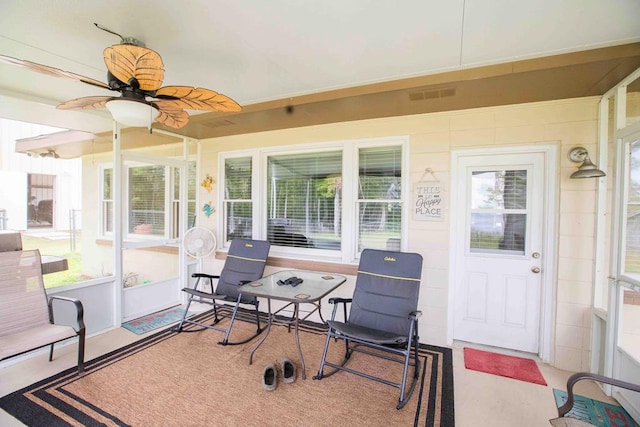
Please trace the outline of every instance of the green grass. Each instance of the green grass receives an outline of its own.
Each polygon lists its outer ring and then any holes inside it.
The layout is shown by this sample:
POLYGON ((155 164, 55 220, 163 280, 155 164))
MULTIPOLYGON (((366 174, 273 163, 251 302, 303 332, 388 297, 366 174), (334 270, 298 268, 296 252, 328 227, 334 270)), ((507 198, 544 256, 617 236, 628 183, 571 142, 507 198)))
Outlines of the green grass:
POLYGON ((71 244, 69 239, 59 239, 55 240, 31 236, 22 235, 22 241, 23 249, 27 250, 34 249, 39 249, 42 255, 51 255, 60 256, 66 258, 69 266, 69 270, 48 274, 43 276, 46 289, 79 282, 90 278, 82 275, 81 266, 81 252, 80 235, 76 239, 76 246, 75 251, 71 251, 71 244))

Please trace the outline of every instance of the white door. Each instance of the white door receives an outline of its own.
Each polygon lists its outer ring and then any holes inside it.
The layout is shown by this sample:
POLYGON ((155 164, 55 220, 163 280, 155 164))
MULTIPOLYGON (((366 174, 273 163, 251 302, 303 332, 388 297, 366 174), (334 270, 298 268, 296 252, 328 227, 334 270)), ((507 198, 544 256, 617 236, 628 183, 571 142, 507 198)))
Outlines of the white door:
POLYGON ((122 257, 123 272, 122 289, 122 322, 127 321, 180 304, 182 296, 180 279, 180 266, 178 256, 170 254, 176 241, 173 235, 178 229, 175 225, 179 217, 178 212, 180 199, 178 192, 181 177, 186 177, 184 161, 159 158, 152 158, 130 153, 123 153, 123 203, 124 207, 122 257))
POLYGON ((544 183, 545 153, 524 153, 462 156, 457 157, 456 174, 457 185, 454 222, 455 249, 454 282, 454 315, 453 338, 459 340, 535 353, 539 352, 541 295, 544 230, 544 183))

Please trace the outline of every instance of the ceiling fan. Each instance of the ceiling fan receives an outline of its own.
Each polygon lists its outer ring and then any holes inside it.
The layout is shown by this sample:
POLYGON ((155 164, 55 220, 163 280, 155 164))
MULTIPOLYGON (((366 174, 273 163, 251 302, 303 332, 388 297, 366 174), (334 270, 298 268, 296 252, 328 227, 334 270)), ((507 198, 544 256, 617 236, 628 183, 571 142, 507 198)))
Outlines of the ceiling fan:
POLYGON ((159 53, 145 47, 143 43, 133 38, 124 38, 118 34, 94 24, 102 30, 118 35, 121 39, 121 43, 106 48, 103 52, 104 61, 107 69, 107 83, 56 68, 0 54, 0 63, 15 65, 48 75, 72 79, 88 84, 120 93, 120 96, 92 96, 73 99, 59 104, 56 108, 66 110, 89 110, 107 107, 116 121, 129 126, 150 126, 153 120, 172 128, 181 128, 188 123, 189 115, 185 110, 193 110, 227 112, 236 112, 242 109, 233 99, 209 89, 184 86, 161 86, 164 78, 164 65, 159 53))

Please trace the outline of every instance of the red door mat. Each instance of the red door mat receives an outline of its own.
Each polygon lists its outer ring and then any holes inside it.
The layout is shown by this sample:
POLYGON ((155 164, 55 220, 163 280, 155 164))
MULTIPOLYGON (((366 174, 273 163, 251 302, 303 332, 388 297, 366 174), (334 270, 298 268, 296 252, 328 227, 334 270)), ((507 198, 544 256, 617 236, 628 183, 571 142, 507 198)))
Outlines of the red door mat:
POLYGON ((465 368, 495 375, 502 376, 536 384, 547 385, 547 384, 538 367, 534 360, 525 358, 505 355, 464 347, 464 354, 465 368))

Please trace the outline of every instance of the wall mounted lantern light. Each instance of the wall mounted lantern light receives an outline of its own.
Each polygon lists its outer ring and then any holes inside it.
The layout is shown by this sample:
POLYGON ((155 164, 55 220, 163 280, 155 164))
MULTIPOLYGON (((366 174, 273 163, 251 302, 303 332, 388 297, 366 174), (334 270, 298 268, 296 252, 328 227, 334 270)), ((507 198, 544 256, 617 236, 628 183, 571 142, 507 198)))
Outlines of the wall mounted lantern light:
POLYGON ((583 163, 578 168, 578 170, 571 174, 570 179, 584 178, 594 178, 606 176, 605 172, 597 168, 597 166, 591 161, 587 151, 584 147, 575 147, 569 152, 568 156, 571 161, 577 163, 583 163))

